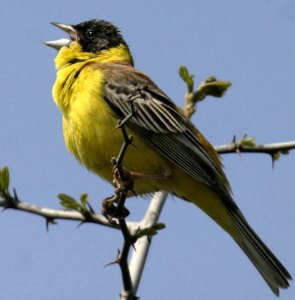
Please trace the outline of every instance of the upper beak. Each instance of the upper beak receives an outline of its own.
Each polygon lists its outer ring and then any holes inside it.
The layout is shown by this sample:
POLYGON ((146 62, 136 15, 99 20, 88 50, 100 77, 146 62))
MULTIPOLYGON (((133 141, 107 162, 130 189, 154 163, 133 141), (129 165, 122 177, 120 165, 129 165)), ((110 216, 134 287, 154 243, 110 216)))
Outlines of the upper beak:
POLYGON ((51 24, 64 31, 71 35, 72 34, 76 34, 76 31, 72 25, 64 24, 56 22, 51 22, 51 24))
POLYGON ((77 40, 78 38, 77 33, 73 26, 71 25, 64 24, 55 22, 51 22, 51 24, 64 31, 70 35, 70 39, 65 39, 65 38, 53 41, 48 41, 44 42, 46 45, 51 47, 54 48, 59 51, 61 48, 65 46, 68 47, 73 40, 77 40))

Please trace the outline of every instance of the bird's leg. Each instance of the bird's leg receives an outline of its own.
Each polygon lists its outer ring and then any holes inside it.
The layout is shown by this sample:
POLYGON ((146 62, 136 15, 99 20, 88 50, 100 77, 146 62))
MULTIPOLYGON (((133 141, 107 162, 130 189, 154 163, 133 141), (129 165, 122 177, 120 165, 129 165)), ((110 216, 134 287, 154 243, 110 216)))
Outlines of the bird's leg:
POLYGON ((125 127, 125 124, 133 117, 136 112, 134 107, 133 102, 130 102, 131 106, 131 111, 122 121, 121 119, 115 129, 121 128, 124 140, 124 142, 121 148, 117 158, 112 158, 113 170, 113 183, 115 187, 115 195, 104 200, 103 203, 102 212, 110 222, 114 218, 124 218, 128 216, 129 212, 124 206, 126 198, 128 193, 133 187, 133 180, 130 175, 128 177, 129 172, 123 168, 122 163, 125 154, 127 150, 129 145, 132 144, 133 138, 131 135, 129 136, 125 127), (115 207, 114 203, 118 203, 115 207))
POLYGON ((112 158, 113 170, 113 183, 115 187, 115 193, 112 197, 106 198, 103 202, 102 210, 102 214, 111 222, 113 217, 118 219, 127 217, 129 215, 129 211, 125 208, 124 204, 129 191, 133 189, 133 179, 128 174, 130 173, 126 169, 122 167, 122 161, 128 147, 128 146, 132 141, 132 136, 128 136, 125 128, 123 125, 122 129, 124 137, 124 142, 122 146, 119 154, 117 158, 112 158))
MULTIPOLYGON (((117 218, 121 216, 127 217, 130 214, 126 208, 122 207, 123 211, 117 216, 118 211, 118 207, 114 206, 114 203, 119 203, 121 192, 125 192, 127 197, 128 192, 131 191, 135 195, 137 194, 133 191, 134 181, 139 179, 148 180, 148 179, 165 180, 169 178, 169 175, 157 174, 145 174, 137 172, 132 172, 125 168, 122 167, 123 177, 121 177, 118 167, 114 159, 113 176, 113 183, 115 187, 115 195, 106 199, 104 203, 104 208, 108 209, 109 208, 108 212, 112 214, 112 216, 117 218)), ((119 212, 121 209, 119 205, 119 212)))

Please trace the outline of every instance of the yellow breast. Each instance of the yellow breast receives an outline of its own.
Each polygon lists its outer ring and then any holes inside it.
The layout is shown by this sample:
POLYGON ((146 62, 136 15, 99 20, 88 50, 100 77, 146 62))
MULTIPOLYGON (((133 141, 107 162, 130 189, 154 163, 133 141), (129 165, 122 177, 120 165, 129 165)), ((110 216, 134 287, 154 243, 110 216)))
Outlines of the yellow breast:
MULTIPOLYGON (((65 143, 70 152, 87 168, 110 182, 112 181, 112 171, 111 158, 117 156, 124 141, 122 133, 120 129, 114 130, 118 122, 119 118, 111 109, 107 103, 103 98, 102 91, 102 87, 104 80, 103 72, 97 68, 93 69, 91 64, 85 64, 74 68, 70 67, 62 69, 58 73, 58 77, 63 78, 63 83, 60 81, 55 84, 53 91, 55 101, 60 108, 63 114, 63 124, 65 143)), ((168 161, 164 158, 158 155, 155 151, 145 144, 143 140, 134 132, 128 127, 128 134, 134 135, 134 146, 130 146, 124 158, 124 167, 131 171, 147 174, 168 175, 171 171, 168 166, 168 161)), ((162 184, 159 184, 159 180, 147 180, 136 183, 135 191, 139 194, 152 192, 161 188, 162 184)))

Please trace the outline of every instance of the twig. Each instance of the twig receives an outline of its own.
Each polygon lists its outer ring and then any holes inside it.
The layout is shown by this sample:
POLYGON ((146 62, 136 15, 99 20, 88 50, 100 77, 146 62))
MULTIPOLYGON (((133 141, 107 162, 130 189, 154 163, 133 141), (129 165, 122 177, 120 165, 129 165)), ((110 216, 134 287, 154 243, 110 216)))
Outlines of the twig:
POLYGON ((185 118, 190 119, 196 111, 196 106, 197 102, 203 101, 207 96, 211 96, 219 98, 222 97, 227 90, 231 86, 231 82, 218 80, 216 77, 212 76, 209 77, 201 83, 194 92, 194 75, 188 73, 188 69, 184 66, 180 66, 179 70, 179 74, 182 79, 187 85, 187 91, 185 95, 185 103, 184 107, 179 111, 183 114, 185 118))
POLYGON ((214 147, 216 151, 221 154, 225 154, 238 152, 253 153, 262 153, 272 155, 275 153, 280 152, 288 151, 294 149, 295 149, 295 141, 290 141, 286 142, 274 143, 266 144, 262 144, 250 146, 245 146, 238 142, 233 142, 227 145, 222 145, 214 147))
MULTIPOLYGON (((134 294, 136 294, 144 267, 149 249, 151 244, 152 238, 151 236, 145 236, 138 239, 134 246, 137 251, 133 251, 129 264, 129 268, 131 276, 133 287, 134 294)), ((148 208, 143 219, 139 225, 141 229, 146 227, 150 228, 156 224, 157 224, 159 218, 162 210, 164 206, 168 193, 163 191, 155 193, 151 200, 148 208)))
POLYGON ((123 246, 122 251, 119 256, 119 263, 121 271, 123 282, 124 291, 135 293, 133 291, 133 287, 130 275, 128 264, 128 260, 129 252, 130 248, 134 243, 131 242, 132 238, 128 230, 125 219, 121 220, 119 220, 120 226, 121 229, 124 237, 124 242, 123 246))
MULTIPOLYGON (((47 220, 53 221, 56 220, 68 220, 79 221, 85 223, 91 223, 105 226, 110 227, 116 229, 120 229, 119 225, 111 224, 107 221, 103 215, 97 214, 92 214, 90 218, 86 218, 83 214, 76 211, 69 210, 55 209, 47 208, 38 206, 27 202, 19 201, 12 206, 8 204, 6 199, 0 199, 0 207, 3 207, 5 211, 5 209, 12 209, 29 213, 37 215, 43 217, 47 220)), ((138 227, 138 222, 128 222, 127 225, 130 230, 135 231, 138 227)))
MULTIPOLYGON (((120 229, 118 225, 114 224, 110 224, 103 215, 99 214, 92 214, 91 219, 87 219, 80 213, 76 211, 71 210, 55 209, 43 207, 38 206, 31 203, 19 200, 15 202, 13 206, 7 203, 7 200, 0 196, 0 207, 3 207, 5 209, 12 209, 21 211, 33 214, 52 220, 70 220, 91 223, 105 226, 117 229, 120 229)), ((295 141, 282 142, 276 143, 264 144, 260 144, 252 146, 242 146, 238 141, 225 145, 220 145, 215 147, 215 150, 220 154, 228 154, 240 152, 243 153, 257 153, 268 154, 270 155, 274 153, 287 151, 295 149, 295 141)), ((128 220, 127 225, 130 231, 135 232, 138 227, 138 223, 129 221, 128 220)))
POLYGON ((131 173, 123 167, 123 160, 130 143, 131 145, 134 137, 129 136, 125 126, 128 122, 136 113, 133 102, 138 96, 137 94, 143 93, 139 87, 135 94, 130 97, 128 101, 130 104, 131 109, 129 114, 122 120, 120 120, 118 125, 115 129, 121 128, 124 141, 117 158, 112 158, 114 183, 116 189, 114 196, 104 201, 103 208, 103 212, 111 223, 113 217, 118 218, 119 225, 124 238, 124 241, 122 249, 117 258, 117 262, 120 267, 123 283, 123 290, 120 295, 120 299, 133 300, 137 299, 133 287, 128 264, 128 259, 130 248, 133 246, 137 239, 136 237, 130 234, 125 218, 129 215, 129 211, 125 207, 125 201, 129 191, 133 189, 133 181, 131 177, 131 173), (117 205, 114 210, 114 203, 117 203, 117 205))
POLYGON ((118 261, 120 268, 122 276, 123 284, 123 289, 120 295, 120 299, 132 300, 136 299, 135 293, 132 282, 129 268, 128 263, 128 259, 131 246, 133 246, 135 242, 135 240, 130 234, 126 225, 126 223, 125 219, 121 220, 122 219, 119 220, 121 229, 124 237, 124 243, 122 248, 122 252, 119 255, 118 261))

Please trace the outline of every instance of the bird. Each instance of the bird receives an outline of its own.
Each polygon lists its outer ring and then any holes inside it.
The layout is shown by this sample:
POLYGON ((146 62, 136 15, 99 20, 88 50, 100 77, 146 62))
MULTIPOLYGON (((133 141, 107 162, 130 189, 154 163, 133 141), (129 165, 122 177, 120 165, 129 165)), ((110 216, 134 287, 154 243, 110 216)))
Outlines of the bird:
POLYGON ((135 109, 135 112, 125 125, 127 132, 133 136, 134 147, 129 147, 124 155, 123 166, 132 173, 139 174, 134 181, 133 192, 137 195, 147 195, 160 190, 164 190, 184 200, 195 204, 228 233, 248 257, 272 291, 278 297, 280 288, 287 289, 292 276, 251 227, 235 202, 219 156, 213 147, 193 124, 183 116, 175 104, 145 73, 135 68, 131 52, 119 29, 109 21, 93 19, 75 25, 52 22, 53 25, 67 33, 67 38, 46 42, 47 45, 56 49, 58 53, 55 59, 57 74, 52 92, 54 100, 62 114, 63 132, 66 146, 76 159, 89 170, 111 183, 113 182, 111 159, 117 155, 124 141, 122 133, 114 128, 118 128, 118 120, 125 120, 135 109))

